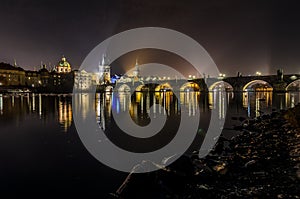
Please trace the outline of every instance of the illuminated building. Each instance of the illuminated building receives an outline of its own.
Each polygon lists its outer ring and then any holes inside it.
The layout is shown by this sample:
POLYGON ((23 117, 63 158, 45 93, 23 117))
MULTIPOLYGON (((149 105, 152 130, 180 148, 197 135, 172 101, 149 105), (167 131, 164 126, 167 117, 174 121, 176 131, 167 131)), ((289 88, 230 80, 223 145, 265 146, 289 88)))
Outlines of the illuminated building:
POLYGON ((4 63, 0 63, 0 86, 24 86, 25 84, 25 70, 19 67, 4 63))
POLYGON ((41 84, 40 76, 39 72, 35 71, 25 71, 25 82, 26 86, 31 87, 39 87, 41 84))
POLYGON ((41 80, 41 84, 43 88, 41 91, 48 92, 71 92, 73 88, 74 80, 74 74, 71 70, 71 66, 64 56, 63 56, 61 60, 54 69, 54 70, 50 72, 45 68, 41 69, 40 72, 41 80))
POLYGON ((41 86, 44 87, 48 86, 49 82, 50 74, 46 67, 44 66, 39 70, 40 78, 41 86))
POLYGON ((64 56, 63 56, 61 60, 62 61, 59 61, 55 69, 57 73, 70 73, 71 71, 71 66, 69 62, 68 62, 64 56))
POLYGON ((110 84, 111 81, 110 76, 110 67, 107 62, 106 57, 107 56, 103 55, 101 63, 99 63, 99 83, 102 84, 110 84))
POLYGON ((95 77, 94 73, 89 73, 84 70, 75 70, 74 73, 74 89, 78 90, 83 91, 91 90, 93 85, 96 85, 95 77))
POLYGON ((49 91, 56 92, 72 92, 74 83, 74 73, 61 73, 51 72, 48 87, 49 91))

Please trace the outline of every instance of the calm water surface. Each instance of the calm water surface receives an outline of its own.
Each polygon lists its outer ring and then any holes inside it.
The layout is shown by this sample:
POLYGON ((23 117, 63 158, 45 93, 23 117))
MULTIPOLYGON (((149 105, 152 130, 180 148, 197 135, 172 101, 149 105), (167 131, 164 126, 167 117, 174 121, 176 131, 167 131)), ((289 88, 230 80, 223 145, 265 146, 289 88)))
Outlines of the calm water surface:
POLYGON ((111 192, 115 192, 127 175, 109 168, 100 163, 89 154, 79 139, 73 122, 72 105, 72 97, 79 97, 82 111, 82 116, 83 121, 91 110, 96 112, 95 122, 99 123, 99 128, 104 129, 109 139, 119 146, 128 150, 144 152, 160 148, 170 140, 178 127, 175 122, 180 120, 181 111, 185 111, 191 119, 195 116, 196 112, 200 111, 201 118, 199 124, 199 129, 207 129, 212 108, 218 110, 218 117, 226 119, 223 135, 229 138, 237 133, 231 129, 233 125, 237 125, 241 122, 235 118, 252 118, 277 110, 293 107, 300 102, 300 92, 283 93, 261 92, 228 93, 222 92, 212 92, 208 94, 197 92, 182 92, 178 98, 170 92, 144 93, 140 92, 131 96, 127 93, 109 94, 97 94, 90 99, 92 95, 80 94, 75 96, 69 95, 23 94, 0 94, 0 189, 2 193, 13 194, 17 192, 38 194, 42 193, 70 195, 78 195, 76 194, 105 196, 111 192), (132 144, 137 141, 119 132, 120 130, 115 123, 112 116, 112 110, 119 114, 125 111, 129 111, 132 120, 139 125, 144 126, 150 123, 149 114, 157 115, 162 114, 166 115, 168 120, 159 137, 151 141, 135 143, 135 149, 129 149, 132 144), (227 114, 224 110, 227 106, 227 114))

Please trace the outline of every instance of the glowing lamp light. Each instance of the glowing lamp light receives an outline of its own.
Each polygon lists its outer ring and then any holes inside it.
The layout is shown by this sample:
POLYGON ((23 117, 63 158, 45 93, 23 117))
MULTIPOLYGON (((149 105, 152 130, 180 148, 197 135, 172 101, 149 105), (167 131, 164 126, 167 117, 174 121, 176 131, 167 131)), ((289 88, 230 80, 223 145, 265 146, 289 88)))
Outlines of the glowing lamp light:
POLYGON ((261 72, 257 71, 256 74, 257 76, 261 76, 261 72))

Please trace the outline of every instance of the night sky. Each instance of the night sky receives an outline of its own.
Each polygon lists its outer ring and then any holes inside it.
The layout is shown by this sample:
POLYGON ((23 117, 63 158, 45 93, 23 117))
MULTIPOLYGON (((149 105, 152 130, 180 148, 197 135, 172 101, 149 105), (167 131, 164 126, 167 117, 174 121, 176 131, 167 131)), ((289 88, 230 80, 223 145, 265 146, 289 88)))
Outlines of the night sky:
MULTIPOLYGON (((78 68, 89 52, 97 45, 105 39, 117 33, 133 28, 151 26, 168 28, 176 30, 188 35, 196 40, 207 50, 218 66, 220 71, 229 75, 235 75, 239 71, 246 75, 260 71, 264 74, 274 73, 279 68, 283 68, 285 73, 300 73, 300 13, 296 1, 269 1, 257 0, 249 1, 231 0, 227 1, 213 0, 202 1, 196 0, 149 0, 145 1, 139 0, 118 0, 79 1, 45 0, 41 1, 33 0, 1 0, 0 5, 0 62, 7 62, 13 64, 15 58, 19 66, 28 69, 39 66, 41 62, 54 65, 64 54, 74 67, 78 68)), ((139 56, 141 63, 146 62, 146 52, 139 56)), ((128 55, 128 59, 134 64, 136 56, 133 52, 132 56, 128 55)))

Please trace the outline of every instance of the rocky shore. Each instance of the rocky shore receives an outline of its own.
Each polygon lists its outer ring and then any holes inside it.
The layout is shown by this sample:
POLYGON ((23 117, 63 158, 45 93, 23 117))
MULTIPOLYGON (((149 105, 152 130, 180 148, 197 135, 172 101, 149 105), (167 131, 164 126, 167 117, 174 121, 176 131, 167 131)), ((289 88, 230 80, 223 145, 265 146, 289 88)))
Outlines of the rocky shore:
POLYGON ((253 119, 243 121, 240 126, 234 128, 242 133, 230 140, 220 137, 217 144, 208 156, 203 159, 199 159, 197 155, 190 157, 183 157, 166 169, 147 174, 133 174, 126 184, 113 196, 121 198, 187 198, 191 199, 208 198, 300 198, 300 105, 288 110, 276 112, 253 119))

